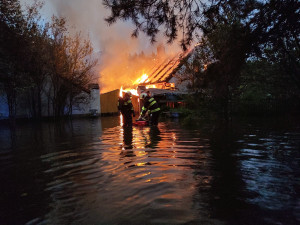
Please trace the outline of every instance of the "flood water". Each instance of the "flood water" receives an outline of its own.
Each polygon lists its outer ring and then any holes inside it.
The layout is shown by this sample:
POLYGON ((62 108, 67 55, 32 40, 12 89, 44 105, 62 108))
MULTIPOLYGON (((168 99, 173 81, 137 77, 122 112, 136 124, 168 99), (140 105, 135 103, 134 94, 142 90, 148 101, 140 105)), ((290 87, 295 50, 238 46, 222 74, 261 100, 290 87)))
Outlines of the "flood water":
POLYGON ((41 124, 21 124, 13 131, 7 126, 1 124, 0 135, 0 225, 21 224, 138 224, 292 224, 300 224, 300 126, 299 119, 285 118, 270 118, 239 120, 234 120, 229 125, 215 122, 190 127, 184 125, 179 121, 162 121, 157 128, 143 127, 133 127, 133 129, 123 129, 120 125, 120 117, 105 117, 97 119, 82 119, 61 123, 45 122, 41 124))

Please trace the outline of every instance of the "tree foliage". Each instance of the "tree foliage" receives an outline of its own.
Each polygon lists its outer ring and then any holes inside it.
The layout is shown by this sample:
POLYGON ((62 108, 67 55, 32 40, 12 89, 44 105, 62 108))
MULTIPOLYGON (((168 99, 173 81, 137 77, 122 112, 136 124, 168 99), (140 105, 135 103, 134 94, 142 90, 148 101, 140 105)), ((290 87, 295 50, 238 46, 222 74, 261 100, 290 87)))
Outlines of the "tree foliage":
POLYGON ((193 43, 193 40, 198 39, 204 34, 210 33, 218 23, 226 24, 233 20, 242 19, 246 22, 249 14, 254 13, 256 8, 260 5, 258 1, 250 0, 236 1, 232 0, 228 1, 220 0, 219 1, 213 0, 172 0, 174 1, 159 0, 103 0, 103 4, 111 10, 111 15, 105 19, 110 24, 112 24, 118 20, 131 20, 137 28, 133 31, 133 36, 137 36, 141 30, 149 36, 150 36, 152 42, 156 40, 156 35, 162 30, 169 42, 173 42, 176 38, 180 39, 181 45, 184 50, 193 43))
POLYGON ((6 0, 0 3, 0 67, 0 80, 2 89, 5 91, 9 108, 10 114, 13 118, 16 113, 16 99, 18 92, 20 92, 24 86, 26 79, 24 79, 24 72, 23 68, 24 64, 23 59, 24 49, 18 47, 23 45, 26 46, 27 42, 23 37, 25 34, 26 27, 26 23, 23 17, 20 4, 18 0, 6 1, 6 0))
POLYGON ((31 116, 35 118, 40 118, 42 114, 42 96, 47 96, 48 104, 48 114, 53 115, 58 117, 64 115, 66 106, 71 109, 75 94, 86 89, 93 76, 92 69, 97 62, 91 58, 93 49, 89 40, 83 38, 79 32, 74 36, 69 36, 65 19, 61 18, 53 17, 51 23, 46 23, 41 20, 39 12, 43 4, 36 0, 33 5, 27 7, 26 11, 22 10, 19 0, 3 0, 0 5, 0 24, 1 28, 0 37, 0 84, 6 95, 11 119, 15 117, 17 106, 22 104, 29 106, 31 116))
POLYGON ((170 42, 174 41, 178 37, 178 33, 181 32, 181 44, 184 49, 190 44, 197 33, 197 29, 201 26, 201 19, 204 3, 200 1, 175 0, 171 1, 161 0, 157 1, 153 0, 143 1, 145 0, 121 0, 117 1, 113 0, 103 0, 104 5, 111 10, 111 16, 105 19, 110 25, 119 19, 124 20, 130 20, 135 24, 136 28, 133 32, 132 35, 136 37, 139 33, 141 31, 151 37, 151 41, 154 42, 161 26, 164 26, 164 33, 170 42))
POLYGON ((256 23, 260 25, 256 27, 253 32, 257 39, 261 51, 258 55, 262 58, 266 59, 270 62, 280 64, 284 70, 283 73, 290 75, 300 89, 300 2, 295 0, 287 0, 283 1, 275 0, 270 0, 260 12, 258 17, 256 19, 256 23))
POLYGON ((223 102, 223 111, 227 111, 231 92, 237 85, 240 80, 241 72, 246 61, 252 58, 266 59, 271 63, 279 63, 284 69, 286 74, 290 75, 299 86, 300 74, 299 64, 300 14, 300 2, 296 0, 268 0, 264 1, 254 0, 208 0, 204 1, 188 0, 175 0, 171 1, 159 0, 103 0, 104 5, 111 10, 111 15, 105 20, 110 24, 120 20, 132 20, 136 27, 133 36, 137 36, 140 30, 145 33, 154 41, 160 30, 165 34, 169 42, 180 39, 181 47, 185 50, 193 43, 199 43, 198 57, 186 61, 187 72, 182 78, 191 80, 193 90, 207 88, 212 91, 212 95, 223 102), (205 64, 208 69, 196 69, 204 67, 205 64), (209 58, 210 62, 206 63, 209 58))

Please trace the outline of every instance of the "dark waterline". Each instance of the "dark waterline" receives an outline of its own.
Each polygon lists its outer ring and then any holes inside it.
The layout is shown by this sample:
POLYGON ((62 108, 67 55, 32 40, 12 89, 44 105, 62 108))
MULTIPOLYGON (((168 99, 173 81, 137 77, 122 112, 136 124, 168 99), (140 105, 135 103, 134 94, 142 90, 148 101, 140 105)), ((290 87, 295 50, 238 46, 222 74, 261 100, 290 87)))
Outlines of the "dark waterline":
POLYGON ((299 119, 281 118, 234 120, 231 124, 213 123, 204 123, 197 127, 187 127, 182 125, 180 121, 162 121, 156 129, 150 127, 127 129, 121 128, 119 117, 103 117, 105 118, 76 120, 62 123, 22 124, 13 129, 1 124, 0 133, 0 224, 159 224, 300 224, 300 126, 299 119))

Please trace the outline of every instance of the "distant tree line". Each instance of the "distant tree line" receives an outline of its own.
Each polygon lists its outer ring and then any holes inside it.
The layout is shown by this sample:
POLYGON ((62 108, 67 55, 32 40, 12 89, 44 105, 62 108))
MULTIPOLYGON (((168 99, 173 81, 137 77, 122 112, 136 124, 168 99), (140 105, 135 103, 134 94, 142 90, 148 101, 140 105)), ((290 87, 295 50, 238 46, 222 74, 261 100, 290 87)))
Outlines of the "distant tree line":
POLYGON ((71 36, 68 32, 65 19, 53 16, 51 22, 44 22, 41 18, 39 11, 43 5, 41 2, 35 1, 33 5, 27 7, 26 10, 22 10, 19 0, 1 0, 0 7, 0 93, 5 96, 9 107, 9 115, 12 120, 17 116, 17 108, 24 106, 29 107, 31 117, 39 119, 42 115, 42 104, 46 98, 48 115, 58 117, 71 112, 75 96, 91 82, 93 77, 93 68, 98 61, 92 59, 92 53, 93 49, 90 41, 82 37, 81 32, 71 36))
POLYGON ((179 38, 183 50, 187 49, 192 43, 197 43, 196 57, 186 62, 187 71, 182 78, 191 81, 190 87, 193 92, 198 93, 193 104, 199 103, 199 93, 210 97, 218 107, 226 118, 230 110, 230 104, 233 98, 245 100, 251 96, 257 99, 262 92, 274 98, 283 98, 284 95, 297 96, 299 101, 300 77, 300 2, 296 0, 268 0, 264 1, 256 0, 178 0, 171 1, 159 0, 139 0, 125 1, 103 0, 103 4, 111 10, 111 15, 105 19, 110 24, 119 20, 131 20, 136 27, 132 35, 136 36, 141 32, 145 32, 154 42, 159 31, 163 32, 170 42, 179 38))

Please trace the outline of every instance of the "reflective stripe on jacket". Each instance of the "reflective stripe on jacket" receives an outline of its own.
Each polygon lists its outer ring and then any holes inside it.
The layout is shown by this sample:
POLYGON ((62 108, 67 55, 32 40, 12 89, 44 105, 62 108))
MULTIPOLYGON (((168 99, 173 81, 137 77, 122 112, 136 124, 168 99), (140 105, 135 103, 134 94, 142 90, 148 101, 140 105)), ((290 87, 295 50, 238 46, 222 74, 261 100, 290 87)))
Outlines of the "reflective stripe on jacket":
POLYGON ((121 104, 122 105, 118 105, 118 109, 119 107, 121 111, 130 111, 134 112, 134 110, 131 99, 125 98, 121 104))
POLYGON ((149 110, 151 114, 152 113, 160 111, 159 105, 158 104, 154 98, 152 97, 147 96, 146 98, 145 96, 144 102, 144 106, 142 108, 141 114, 142 116, 146 114, 145 113, 149 110))

